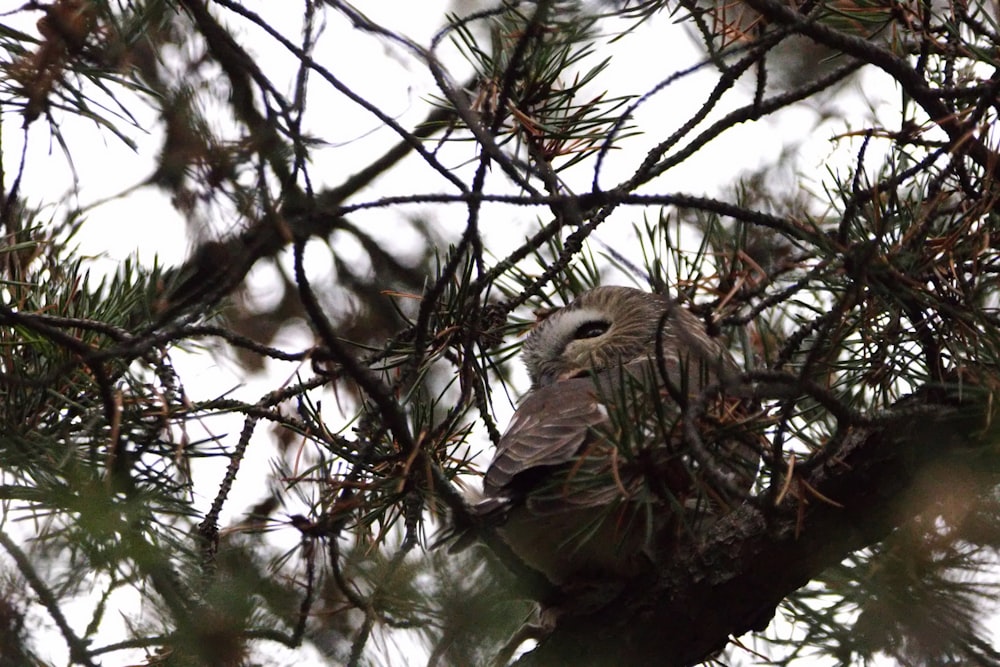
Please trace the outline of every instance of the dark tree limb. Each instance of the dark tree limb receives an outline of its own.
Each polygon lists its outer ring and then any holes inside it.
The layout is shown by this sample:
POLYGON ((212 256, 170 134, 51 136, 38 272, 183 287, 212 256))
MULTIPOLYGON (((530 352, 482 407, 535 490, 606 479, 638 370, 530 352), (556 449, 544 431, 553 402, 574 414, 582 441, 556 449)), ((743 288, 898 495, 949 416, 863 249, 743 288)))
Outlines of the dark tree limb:
POLYGON ((992 446, 996 439, 983 427, 989 424, 988 396, 971 399, 966 387, 965 402, 925 405, 924 393, 907 398, 898 407, 898 415, 876 426, 851 428, 833 456, 791 484, 813 493, 787 494, 779 507, 769 511, 748 503, 713 525, 702 544, 683 549, 666 569, 642 581, 629 582, 611 603, 577 614, 570 603, 555 611, 553 631, 515 664, 521 667, 564 664, 585 665, 691 665, 707 659, 727 646, 729 638, 766 628, 783 599, 853 552, 880 541, 928 506, 917 499, 926 477, 936 475, 942 465, 971 467, 972 455, 992 446), (823 501, 819 494, 842 506, 823 501))

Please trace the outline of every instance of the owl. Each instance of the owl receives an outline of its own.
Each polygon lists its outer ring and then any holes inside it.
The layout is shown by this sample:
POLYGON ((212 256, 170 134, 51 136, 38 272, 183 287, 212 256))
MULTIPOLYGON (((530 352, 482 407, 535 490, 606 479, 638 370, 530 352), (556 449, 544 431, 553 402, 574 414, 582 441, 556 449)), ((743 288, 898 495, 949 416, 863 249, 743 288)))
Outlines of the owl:
POLYGON ((734 383, 740 371, 722 342, 707 335, 703 321, 665 297, 631 288, 608 286, 593 289, 541 319, 526 339, 522 354, 532 383, 500 441, 484 479, 485 503, 506 512, 499 533, 517 555, 557 585, 594 577, 630 577, 656 565, 681 541, 737 501, 710 483, 724 475, 727 490, 750 488, 757 468, 757 454, 732 433, 742 408, 738 399, 726 399, 717 390, 706 396, 704 390, 734 383), (704 475, 705 458, 693 456, 683 430, 685 409, 692 401, 702 401, 700 441, 718 467, 714 475, 704 475))

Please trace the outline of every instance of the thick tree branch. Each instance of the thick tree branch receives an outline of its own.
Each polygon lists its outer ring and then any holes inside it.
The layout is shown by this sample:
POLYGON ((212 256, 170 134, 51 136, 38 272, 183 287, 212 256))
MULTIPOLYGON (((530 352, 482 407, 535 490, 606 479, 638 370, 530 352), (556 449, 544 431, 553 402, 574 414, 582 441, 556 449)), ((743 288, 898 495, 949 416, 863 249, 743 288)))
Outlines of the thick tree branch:
POLYGON ((580 613, 569 604, 560 610, 552 633, 517 663, 520 667, 563 664, 586 665, 639 664, 690 665, 706 659, 726 646, 730 637, 766 628, 781 600, 851 553, 879 541, 927 506, 911 493, 924 475, 933 475, 938 465, 963 466, 961 454, 972 446, 989 447, 994 439, 983 434, 988 398, 959 404, 923 406, 920 395, 906 399, 898 408, 900 416, 874 427, 852 428, 837 452, 805 477, 791 483, 803 493, 789 493, 772 513, 747 504, 715 524, 702 544, 682 551, 668 567, 647 580, 629 583, 610 604, 580 613), (819 494, 842 505, 838 507, 819 499, 819 494))

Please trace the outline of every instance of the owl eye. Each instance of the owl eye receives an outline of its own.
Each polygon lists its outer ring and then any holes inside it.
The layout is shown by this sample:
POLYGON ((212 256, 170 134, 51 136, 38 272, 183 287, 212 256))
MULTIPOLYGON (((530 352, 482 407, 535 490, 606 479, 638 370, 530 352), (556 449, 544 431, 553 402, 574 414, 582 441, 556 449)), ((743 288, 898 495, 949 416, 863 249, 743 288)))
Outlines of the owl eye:
POLYGON ((610 327, 610 323, 603 321, 590 321, 584 323, 578 327, 574 333, 573 338, 577 340, 597 337, 607 332, 610 327))

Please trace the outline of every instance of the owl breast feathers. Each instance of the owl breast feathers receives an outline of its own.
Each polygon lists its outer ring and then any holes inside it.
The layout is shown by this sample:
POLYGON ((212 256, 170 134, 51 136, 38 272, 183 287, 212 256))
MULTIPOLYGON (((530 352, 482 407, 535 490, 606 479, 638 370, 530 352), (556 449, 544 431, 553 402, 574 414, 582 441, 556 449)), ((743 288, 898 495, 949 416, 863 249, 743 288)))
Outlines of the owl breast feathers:
POLYGON ((717 391, 736 380, 739 369, 721 342, 706 335, 704 324, 687 310, 658 295, 623 287, 599 287, 587 292, 565 307, 553 312, 536 326, 524 344, 523 355, 532 383, 500 441, 484 481, 485 503, 508 512, 500 532, 516 554, 557 583, 597 576, 632 576, 664 559, 682 538, 691 538, 737 501, 732 490, 747 493, 756 473, 758 454, 737 429, 745 406, 717 391), (700 404, 697 444, 684 434, 685 405, 696 401, 700 404))

